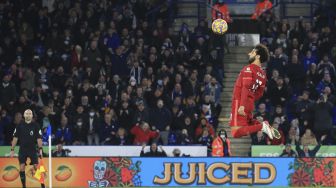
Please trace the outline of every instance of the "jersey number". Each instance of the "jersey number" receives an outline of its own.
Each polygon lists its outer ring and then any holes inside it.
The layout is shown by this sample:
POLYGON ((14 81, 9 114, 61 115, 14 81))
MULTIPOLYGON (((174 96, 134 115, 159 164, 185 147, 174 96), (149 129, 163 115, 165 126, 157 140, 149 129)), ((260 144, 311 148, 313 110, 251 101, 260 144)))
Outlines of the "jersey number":
POLYGON ((252 87, 252 91, 254 92, 262 85, 262 81, 257 79, 256 78, 256 83, 254 83, 252 87))

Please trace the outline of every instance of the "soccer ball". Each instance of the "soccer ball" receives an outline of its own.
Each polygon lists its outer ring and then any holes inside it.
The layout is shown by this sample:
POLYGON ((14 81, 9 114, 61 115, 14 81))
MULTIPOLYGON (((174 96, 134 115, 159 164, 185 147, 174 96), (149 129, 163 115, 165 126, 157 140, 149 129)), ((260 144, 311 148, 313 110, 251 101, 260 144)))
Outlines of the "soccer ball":
POLYGON ((227 31, 228 27, 228 25, 226 21, 222 19, 217 19, 213 21, 212 24, 212 31, 216 34, 222 35, 223 34, 227 31))

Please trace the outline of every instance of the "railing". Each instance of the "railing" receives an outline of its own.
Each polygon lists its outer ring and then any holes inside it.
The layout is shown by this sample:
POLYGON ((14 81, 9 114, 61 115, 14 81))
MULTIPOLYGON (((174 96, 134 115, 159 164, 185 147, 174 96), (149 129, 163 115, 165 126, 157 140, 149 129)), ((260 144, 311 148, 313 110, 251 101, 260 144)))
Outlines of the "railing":
POLYGON ((193 1, 187 0, 189 1, 179 0, 178 3, 181 4, 188 4, 195 5, 196 3, 197 7, 197 12, 194 13, 196 14, 190 14, 176 15, 175 18, 197 18, 199 23, 202 18, 201 17, 201 9, 203 6, 204 8, 206 4, 206 0, 197 0, 193 1))
POLYGON ((168 20, 167 20, 169 24, 171 24, 174 18, 175 11, 174 8, 174 4, 179 0, 167 0, 165 3, 158 5, 150 10, 146 13, 146 17, 148 18, 150 24, 153 25, 158 14, 162 8, 167 7, 168 15, 168 20))
POLYGON ((307 3, 310 7, 310 12, 309 16, 301 16, 304 18, 310 19, 311 22, 313 22, 313 16, 314 12, 319 5, 320 5, 320 1, 318 0, 284 0, 280 1, 281 8, 280 11, 280 17, 285 19, 290 18, 296 18, 296 16, 288 16, 287 13, 287 5, 292 4, 296 4, 307 5, 307 3))

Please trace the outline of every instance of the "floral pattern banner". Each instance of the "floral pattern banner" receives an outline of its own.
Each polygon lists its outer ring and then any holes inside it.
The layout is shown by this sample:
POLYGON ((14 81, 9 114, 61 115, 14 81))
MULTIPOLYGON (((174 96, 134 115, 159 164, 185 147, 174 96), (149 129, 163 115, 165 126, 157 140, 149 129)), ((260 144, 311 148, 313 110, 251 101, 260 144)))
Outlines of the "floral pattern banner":
MULTIPOLYGON (((220 186, 243 185, 241 186, 255 185, 265 187, 269 186, 322 187, 336 187, 336 158, 139 158, 117 157, 74 157, 70 158, 52 158, 52 177, 46 177, 45 182, 47 186, 50 178, 52 178, 54 186, 61 187, 119 187, 178 186, 220 186)), ((19 167, 17 158, 0 158, 0 187, 20 187, 19 167)), ((33 167, 28 165, 26 169, 27 181, 27 187, 39 187, 39 182, 31 176, 34 172, 33 167)), ((44 159, 44 164, 48 173, 48 159, 44 159)))
POLYGON ((335 173, 335 159, 327 158, 298 158, 289 164, 289 169, 294 169, 294 172, 289 174, 287 178, 290 186, 296 186, 296 187, 300 186, 305 187, 309 186, 328 187, 333 187, 336 185, 335 178, 336 178, 335 173))

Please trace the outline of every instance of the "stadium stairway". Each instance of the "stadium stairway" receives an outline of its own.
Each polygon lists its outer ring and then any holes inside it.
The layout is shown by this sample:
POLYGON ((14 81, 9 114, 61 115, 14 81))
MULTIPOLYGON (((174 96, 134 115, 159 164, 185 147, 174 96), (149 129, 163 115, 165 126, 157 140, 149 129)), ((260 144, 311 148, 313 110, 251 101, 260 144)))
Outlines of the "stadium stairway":
POLYGON ((251 145, 251 141, 250 136, 246 136, 241 138, 233 138, 231 132, 229 124, 229 120, 231 112, 231 103, 234 83, 242 67, 246 65, 248 58, 248 54, 253 47, 241 47, 230 47, 231 54, 225 54, 224 59, 224 77, 225 75, 223 86, 224 86, 221 98, 222 111, 219 120, 219 128, 224 128, 227 132, 229 138, 231 142, 231 151, 233 156, 248 156, 250 151, 251 145))

